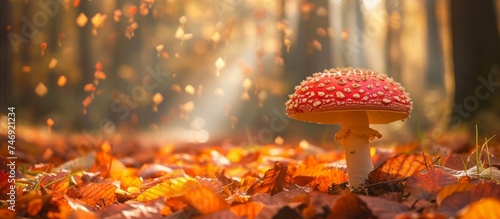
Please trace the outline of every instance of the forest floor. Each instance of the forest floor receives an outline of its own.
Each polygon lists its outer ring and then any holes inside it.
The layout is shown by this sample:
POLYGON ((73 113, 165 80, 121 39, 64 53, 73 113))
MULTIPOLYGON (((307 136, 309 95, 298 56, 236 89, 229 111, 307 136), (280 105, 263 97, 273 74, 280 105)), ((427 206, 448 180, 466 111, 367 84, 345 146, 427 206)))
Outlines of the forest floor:
MULTIPOLYGON (((230 143, 187 145, 177 143, 142 141, 139 135, 125 139, 99 142, 94 145, 83 147, 79 142, 87 141, 83 135, 50 134, 31 127, 30 135, 17 136, 15 143, 15 154, 8 154, 7 147, 2 147, 0 177, 1 202, 0 217, 5 218, 185 218, 401 218, 500 218, 500 158, 500 146, 497 140, 483 139, 462 148, 463 153, 454 152, 444 143, 428 139, 384 149, 372 148, 371 153, 375 168, 364 188, 352 193, 347 187, 347 176, 343 151, 315 146, 304 141, 296 145, 279 144, 257 145, 234 145, 230 143)), ((9 140, 4 134, 1 138, 2 145, 9 140)))

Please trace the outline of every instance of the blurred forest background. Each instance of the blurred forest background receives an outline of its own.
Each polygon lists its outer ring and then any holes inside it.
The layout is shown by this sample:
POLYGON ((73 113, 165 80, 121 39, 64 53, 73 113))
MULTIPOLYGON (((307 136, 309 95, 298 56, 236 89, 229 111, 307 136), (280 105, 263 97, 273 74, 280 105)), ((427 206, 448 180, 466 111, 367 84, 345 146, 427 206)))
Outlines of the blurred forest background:
POLYGON ((316 144, 330 144, 339 126, 311 124, 290 120, 284 114, 284 104, 295 85, 313 73, 334 67, 353 67, 368 68, 387 74, 403 84, 414 100, 414 110, 409 121, 377 127, 384 135, 383 141, 410 141, 422 134, 438 135, 465 127, 473 130, 476 123, 483 135, 498 134, 500 119, 500 64, 499 21, 500 1, 436 0, 418 1, 404 0, 127 0, 92 1, 84 0, 7 0, 0 3, 0 23, 1 113, 5 116, 7 106, 15 106, 19 125, 34 126, 60 133, 87 133, 113 139, 117 133, 154 132, 172 140, 200 143, 230 139, 235 143, 297 142, 303 138, 316 144))

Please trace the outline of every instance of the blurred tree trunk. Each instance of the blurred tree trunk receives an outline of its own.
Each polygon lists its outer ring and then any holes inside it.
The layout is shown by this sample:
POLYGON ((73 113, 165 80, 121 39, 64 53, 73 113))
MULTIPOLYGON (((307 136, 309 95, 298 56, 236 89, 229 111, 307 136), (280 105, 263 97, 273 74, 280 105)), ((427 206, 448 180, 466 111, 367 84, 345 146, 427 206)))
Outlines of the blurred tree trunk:
POLYGON ((455 77, 455 96, 454 101, 453 116, 450 122, 453 125, 459 125, 463 122, 470 122, 473 115, 481 110, 491 108, 491 102, 499 100, 495 93, 498 94, 500 55, 500 46, 495 13, 495 8, 492 0, 486 1, 451 1, 451 21, 454 65, 455 77))
POLYGON ((10 25, 10 2, 6 1, 0 9, 0 72, 0 108, 1 106, 0 113, 4 113, 7 111, 7 107, 13 104, 12 99, 12 79, 11 58, 12 56, 11 51, 10 42, 8 38, 8 34, 7 25, 10 25))
POLYGON ((436 14, 436 6, 437 2, 434 0, 426 0, 427 18, 427 24, 428 28, 427 35, 428 39, 427 48, 427 63, 428 61, 427 70, 427 81, 426 79, 427 88, 440 88, 440 87, 444 90, 444 72, 443 59, 441 50, 442 48, 440 44, 438 25, 436 14))

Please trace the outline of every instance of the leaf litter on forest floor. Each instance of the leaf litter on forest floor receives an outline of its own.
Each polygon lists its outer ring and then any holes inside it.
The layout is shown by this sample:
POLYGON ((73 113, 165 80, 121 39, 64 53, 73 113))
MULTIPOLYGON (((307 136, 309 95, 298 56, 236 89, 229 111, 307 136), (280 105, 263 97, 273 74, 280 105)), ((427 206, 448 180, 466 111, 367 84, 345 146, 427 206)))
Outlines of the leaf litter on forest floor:
MULTIPOLYGON (((159 148, 149 162, 138 165, 125 159, 123 155, 114 155, 110 144, 105 142, 95 150, 58 165, 43 163, 22 169, 23 178, 19 180, 19 210, 24 216, 37 215, 41 218, 73 217, 78 218, 153 218, 164 216, 171 218, 188 218, 196 216, 200 218, 269 218, 290 217, 313 218, 362 216, 366 218, 407 218, 416 216, 425 217, 431 214, 449 217, 462 217, 473 215, 479 216, 492 206, 496 205, 500 195, 494 192, 499 185, 494 181, 483 183, 488 177, 477 179, 467 170, 440 166, 435 164, 436 158, 420 152, 411 154, 396 154, 386 159, 388 153, 374 157, 375 161, 382 164, 371 173, 366 193, 375 197, 350 193, 346 188, 347 173, 336 164, 342 157, 331 153, 302 155, 296 151, 304 151, 302 146, 280 145, 270 145, 246 147, 224 146, 206 146, 199 148, 170 149, 166 154, 159 148), (477 204, 483 202, 490 206, 482 208, 477 204), (25 189, 34 191, 29 193, 25 189)), ((496 168, 494 159, 490 157, 492 169, 496 168)))

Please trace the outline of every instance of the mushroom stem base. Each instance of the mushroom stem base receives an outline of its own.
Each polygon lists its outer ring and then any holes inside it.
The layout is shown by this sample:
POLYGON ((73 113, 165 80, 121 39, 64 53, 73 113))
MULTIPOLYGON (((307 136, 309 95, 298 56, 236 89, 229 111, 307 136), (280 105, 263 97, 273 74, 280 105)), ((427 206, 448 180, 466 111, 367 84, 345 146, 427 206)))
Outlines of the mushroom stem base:
POLYGON ((348 168, 348 172, 349 184, 352 189, 357 188, 365 184, 368 179, 368 175, 373 169, 373 165, 370 154, 369 137, 357 135, 350 133, 343 139, 343 143, 345 148, 346 164, 348 168))

